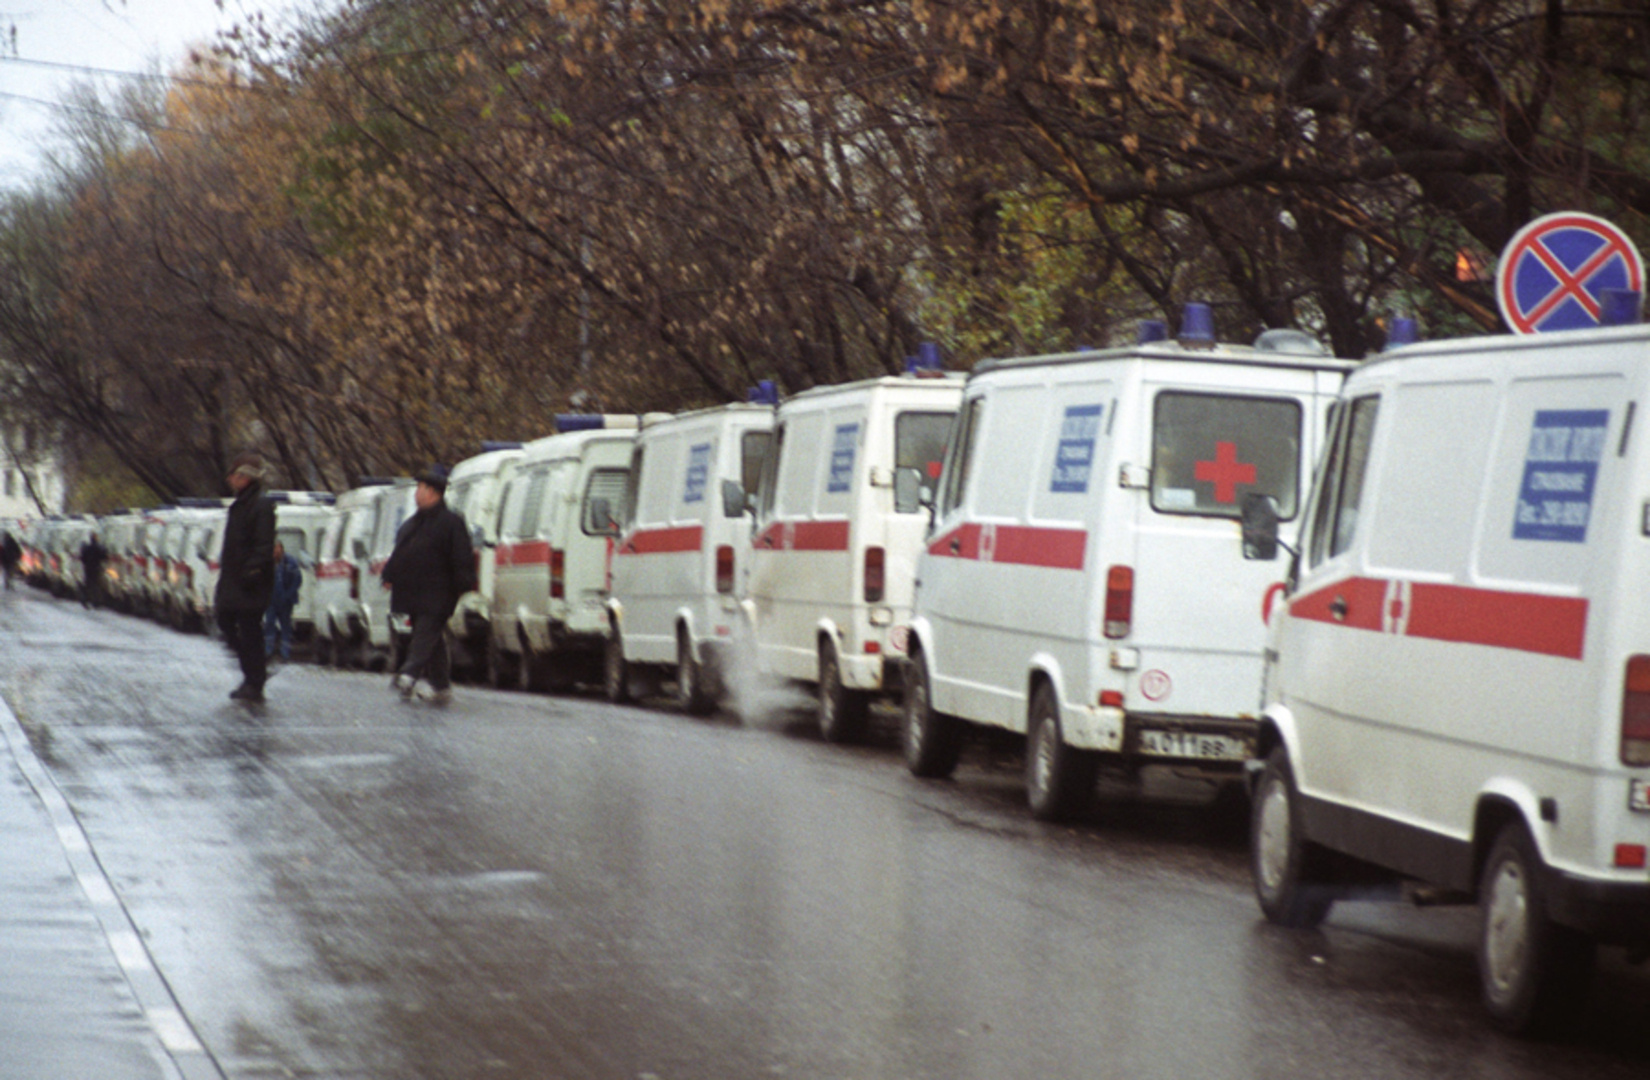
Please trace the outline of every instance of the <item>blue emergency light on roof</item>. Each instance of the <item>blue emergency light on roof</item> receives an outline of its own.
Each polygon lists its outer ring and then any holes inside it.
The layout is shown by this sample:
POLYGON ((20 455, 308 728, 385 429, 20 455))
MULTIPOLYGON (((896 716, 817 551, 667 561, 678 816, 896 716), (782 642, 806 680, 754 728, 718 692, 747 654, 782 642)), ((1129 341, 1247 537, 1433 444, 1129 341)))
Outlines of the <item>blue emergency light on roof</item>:
POLYGON ((779 404, 779 396, 775 383, 771 380, 760 380, 756 385, 749 388, 747 392, 747 403, 776 406, 779 404))
POLYGON ((904 371, 908 375, 921 375, 941 372, 945 369, 940 349, 937 343, 930 341, 919 342, 918 355, 905 357, 904 371))
POLYGON ((1391 349, 1415 343, 1419 340, 1418 322, 1413 317, 1398 316, 1393 319, 1384 349, 1391 349))
POLYGON ((523 443, 519 441, 501 440, 484 440, 481 445, 482 453, 505 450, 516 450, 523 449, 523 443))
POLYGON ((1210 346, 1216 343, 1213 320, 1212 309, 1207 303, 1189 302, 1184 307, 1178 340, 1181 344, 1196 346, 1210 346))
POLYGON ((1642 293, 1634 290, 1611 288, 1601 290, 1601 309, 1599 321, 1600 326, 1615 326, 1636 324, 1640 321, 1642 293))
POLYGON ((558 433, 565 433, 577 431, 598 430, 605 427, 605 417, 601 414, 556 414, 554 418, 555 426, 558 433))
POLYGON ((1166 341, 1169 337, 1167 325, 1163 320, 1153 319, 1142 319, 1138 325, 1136 343, 1142 345, 1166 341))

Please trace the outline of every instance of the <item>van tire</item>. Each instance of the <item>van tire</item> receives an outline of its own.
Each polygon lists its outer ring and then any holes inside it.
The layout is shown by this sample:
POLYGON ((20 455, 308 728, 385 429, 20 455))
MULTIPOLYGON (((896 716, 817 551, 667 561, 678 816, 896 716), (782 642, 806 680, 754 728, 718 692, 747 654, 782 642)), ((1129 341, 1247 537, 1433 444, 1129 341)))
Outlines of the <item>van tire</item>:
POLYGON ((934 710, 931 702, 929 672, 924 653, 917 649, 912 654, 906 678, 902 717, 902 748, 909 771, 917 777, 942 779, 951 776, 959 763, 964 739, 963 721, 934 710))
POLYGON ((1479 893, 1482 915, 1478 960, 1484 1002, 1495 1024, 1508 1033, 1520 1035, 1549 1035, 1573 1025, 1585 1003, 1596 957, 1596 943, 1585 934, 1550 919, 1544 885, 1544 866, 1532 839, 1521 821, 1502 828, 1483 870, 1479 893))
POLYGON ((1256 898, 1267 920, 1282 927, 1301 929, 1316 927, 1328 916, 1335 895, 1327 882, 1314 880, 1309 870, 1313 851, 1302 830, 1300 802, 1286 748, 1278 746, 1269 754, 1255 787, 1250 810, 1250 862, 1256 898))
POLYGON ((677 702, 681 709, 690 715, 699 716, 708 715, 715 708, 715 699, 706 682, 706 671, 694 658, 690 638, 685 628, 680 628, 677 637, 677 702))
POLYGON ((841 680, 840 664, 836 649, 830 641, 824 640, 820 643, 819 660, 818 708, 821 733, 826 742, 845 743, 854 741, 862 737, 868 721, 869 699, 867 694, 845 688, 841 680))
POLYGON ((1097 780, 1099 760, 1097 754, 1077 749, 1065 742, 1054 692, 1051 683, 1042 681, 1033 695, 1026 751, 1026 782, 1028 802, 1033 817, 1041 821, 1064 821, 1076 816, 1092 799, 1097 780))
POLYGON ((331 638, 318 636, 313 637, 312 644, 313 660, 317 667, 331 667, 333 651, 331 638))
POLYGON ((612 704, 626 704, 633 700, 630 684, 629 666, 624 656, 621 638, 616 628, 610 630, 604 646, 603 685, 606 699, 612 704))

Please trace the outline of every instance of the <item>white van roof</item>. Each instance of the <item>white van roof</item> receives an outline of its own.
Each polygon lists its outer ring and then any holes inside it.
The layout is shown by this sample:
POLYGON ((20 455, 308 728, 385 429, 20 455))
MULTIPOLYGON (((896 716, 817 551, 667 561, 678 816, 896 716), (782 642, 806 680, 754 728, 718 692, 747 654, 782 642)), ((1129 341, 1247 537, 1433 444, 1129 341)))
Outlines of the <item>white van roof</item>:
POLYGON ((934 388, 960 388, 967 378, 969 373, 954 371, 947 371, 920 375, 883 376, 846 383, 813 387, 786 398, 782 404, 861 393, 880 388, 923 391, 934 388))
POLYGON ((987 359, 974 366, 972 376, 999 370, 1042 366, 1128 360, 1159 360, 1172 362, 1223 363, 1253 367, 1257 366, 1312 370, 1349 371, 1358 366, 1358 362, 1310 352, 1281 351, 1229 344, 1217 344, 1206 348, 1185 347, 1171 341, 1022 357, 987 359))
POLYGON ((1535 349, 1546 350, 1565 346, 1643 343, 1650 338, 1650 324, 1639 323, 1617 326, 1588 328, 1530 334, 1507 334, 1438 339, 1404 345, 1371 357, 1362 364, 1367 367, 1427 356, 1456 355, 1474 355, 1486 352, 1506 353, 1510 351, 1535 349))
POLYGON ((587 446, 594 443, 615 441, 622 442, 634 442, 638 432, 636 428, 604 428, 555 434, 525 443, 522 461, 526 465, 551 460, 580 457, 587 446))
POLYGON ((526 453, 524 445, 485 451, 461 461, 454 465, 448 477, 449 483, 477 475, 485 475, 495 472, 503 461, 521 457, 526 453))
POLYGON ((698 421, 715 416, 732 414, 771 415, 775 409, 774 405, 739 402, 670 414, 649 414, 645 417, 643 430, 650 433, 657 429, 663 428, 667 431, 679 425, 698 421))

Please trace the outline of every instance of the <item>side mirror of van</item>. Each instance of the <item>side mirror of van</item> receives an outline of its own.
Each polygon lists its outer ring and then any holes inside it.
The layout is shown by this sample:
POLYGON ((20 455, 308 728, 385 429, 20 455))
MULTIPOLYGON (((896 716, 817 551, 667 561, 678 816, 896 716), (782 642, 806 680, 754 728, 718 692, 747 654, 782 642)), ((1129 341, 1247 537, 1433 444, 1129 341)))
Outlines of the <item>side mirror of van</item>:
POLYGON ((896 513, 915 513, 925 506, 931 506, 933 501, 931 491, 925 501, 924 495, 927 490, 922 483, 922 474, 918 469, 910 467, 896 469, 893 485, 896 513))
POLYGON ((747 496, 739 482, 729 479, 724 479, 721 485, 723 512, 725 517, 734 518, 742 516, 752 508, 751 501, 747 496))
POLYGON ((1276 559, 1279 545, 1278 532, 1279 520, 1277 503, 1273 497, 1257 492, 1251 492, 1244 497, 1241 510, 1242 555, 1246 560, 1269 561, 1276 559))

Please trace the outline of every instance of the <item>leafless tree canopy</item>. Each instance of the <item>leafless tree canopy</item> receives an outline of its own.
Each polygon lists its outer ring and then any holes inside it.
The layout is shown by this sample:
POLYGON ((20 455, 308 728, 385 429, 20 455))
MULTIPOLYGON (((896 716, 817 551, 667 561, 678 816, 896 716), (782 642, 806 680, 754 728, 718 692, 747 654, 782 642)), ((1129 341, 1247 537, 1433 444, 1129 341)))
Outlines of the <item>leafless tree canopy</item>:
POLYGON ((674 409, 732 399, 761 377, 790 390, 898 369, 923 339, 940 341, 955 367, 994 355, 1104 344, 1194 298, 1214 302, 1223 336, 1241 340, 1268 326, 1305 326, 1351 357, 1379 346, 1391 313, 1415 313, 1435 336, 1492 329, 1498 321, 1483 270, 1522 223, 1554 209, 1587 209, 1646 237, 1650 16, 1642 2, 1294 0, 906 0, 352 0, 328 18, 288 31, 248 25, 176 72, 168 88, 79 101, 55 176, 0 206, 0 410, 115 456, 163 496, 211 488, 235 450, 256 442, 280 458, 290 483, 345 487, 355 475, 468 456, 482 439, 542 435, 553 411, 674 409))

